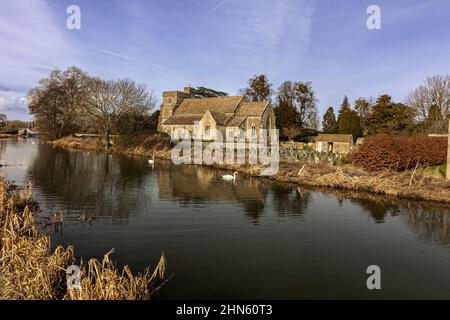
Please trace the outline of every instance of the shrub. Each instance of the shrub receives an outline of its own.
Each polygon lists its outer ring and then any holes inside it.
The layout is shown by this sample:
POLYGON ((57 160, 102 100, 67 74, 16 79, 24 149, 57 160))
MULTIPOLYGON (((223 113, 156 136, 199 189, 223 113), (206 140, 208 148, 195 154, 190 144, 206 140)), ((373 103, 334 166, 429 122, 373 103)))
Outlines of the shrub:
POLYGON ((446 177, 446 168, 447 170, 446 164, 441 164, 438 168, 439 173, 444 177, 446 177))
POLYGON ((422 136, 397 136, 377 135, 366 139, 359 149, 352 154, 352 161, 354 165, 360 166, 369 171, 377 171, 385 169, 399 171, 413 168, 417 165, 422 166, 440 165, 446 161, 447 147, 447 138, 441 138, 422 136))

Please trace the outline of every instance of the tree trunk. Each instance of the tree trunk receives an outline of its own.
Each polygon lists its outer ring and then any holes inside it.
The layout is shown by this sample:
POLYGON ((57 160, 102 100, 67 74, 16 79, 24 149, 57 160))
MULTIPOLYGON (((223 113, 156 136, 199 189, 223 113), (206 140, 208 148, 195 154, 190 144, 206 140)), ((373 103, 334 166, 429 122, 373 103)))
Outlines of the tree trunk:
POLYGON ((110 132, 111 122, 109 118, 107 122, 106 133, 106 148, 107 150, 110 146, 110 132))

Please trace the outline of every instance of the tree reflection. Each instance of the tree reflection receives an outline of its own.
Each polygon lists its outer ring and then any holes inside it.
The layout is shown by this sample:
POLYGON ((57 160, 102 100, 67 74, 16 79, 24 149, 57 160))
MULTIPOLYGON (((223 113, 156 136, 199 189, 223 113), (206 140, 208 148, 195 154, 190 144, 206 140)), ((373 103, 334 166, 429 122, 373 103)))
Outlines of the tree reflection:
POLYGON ((433 242, 441 244, 449 244, 449 208, 434 208, 425 204, 418 206, 413 206, 409 204, 405 207, 407 208, 407 214, 402 217, 408 227, 414 232, 418 234, 421 239, 427 242, 433 242))
POLYGON ((402 209, 401 203, 389 200, 383 200, 379 196, 376 201, 370 198, 360 198, 352 199, 351 202, 359 205, 364 210, 369 213, 375 222, 376 223, 383 223, 386 217, 390 216, 394 217, 401 213, 401 207, 402 209))
POLYGON ((398 216, 410 230, 419 235, 419 238, 426 242, 433 242, 441 244, 449 244, 449 209, 447 206, 421 201, 409 201, 396 198, 386 198, 366 195, 362 196, 353 194, 353 198, 351 198, 351 202, 359 205, 369 213, 376 223, 381 223, 385 221, 386 217, 393 217, 398 216))
MULTIPOLYGON (((125 157, 117 157, 102 153, 73 152, 45 145, 39 147, 38 155, 28 170, 28 176, 51 207, 46 209, 51 213, 60 211, 71 214, 87 213, 98 216, 111 217, 114 223, 127 223, 130 215, 137 215, 154 210, 157 199, 175 201, 183 208, 203 207, 209 210, 223 210, 230 213, 240 208, 251 223, 258 224, 263 216, 275 214, 280 217, 299 217, 307 211, 312 193, 295 186, 275 183, 268 180, 241 176, 234 182, 221 180, 222 172, 216 169, 192 166, 175 166, 169 161, 160 161, 153 170, 144 159, 138 160, 125 157)), ((399 216, 407 226, 424 240, 445 244, 449 243, 448 226, 448 208, 444 206, 440 207, 427 203, 402 201, 396 198, 382 197, 352 192, 328 191, 342 206, 348 205, 347 199, 353 205, 368 213, 375 223, 382 223, 389 217, 399 216)))
POLYGON ((307 209, 310 198, 310 192, 302 190, 300 187, 289 187, 281 185, 272 185, 272 191, 274 198, 274 203, 278 216, 286 216, 284 215, 292 216, 299 216, 303 214, 307 209))
MULTIPOLYGON (((238 179, 235 182, 225 181, 220 178, 221 173, 217 170, 203 167, 189 166, 174 166, 167 162, 165 165, 160 166, 161 170, 158 171, 159 189, 159 195, 161 199, 178 199, 181 205, 208 203, 212 202, 218 204, 235 204, 242 207, 247 216, 256 224, 259 218, 264 213, 265 201, 269 189, 257 179, 252 178, 238 179)), ((230 205, 230 211, 235 210, 230 205)))
POLYGON ((70 213, 79 213, 83 211, 99 216, 109 216, 117 223, 126 223, 127 218, 134 213, 143 210, 150 198, 143 196, 142 191, 146 182, 144 178, 149 169, 144 162, 132 161, 126 158, 116 158, 111 155, 102 153, 94 154, 88 154, 84 152, 75 152, 47 146, 43 146, 30 169, 28 175, 35 185, 45 194, 53 199, 52 204, 56 207, 50 208, 53 212, 60 210, 70 213))

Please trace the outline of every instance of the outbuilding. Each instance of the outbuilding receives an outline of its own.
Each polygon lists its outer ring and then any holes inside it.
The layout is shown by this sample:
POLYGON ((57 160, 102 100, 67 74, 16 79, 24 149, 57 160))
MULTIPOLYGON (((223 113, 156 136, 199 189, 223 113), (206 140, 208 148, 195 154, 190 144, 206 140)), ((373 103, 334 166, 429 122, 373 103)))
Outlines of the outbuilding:
POLYGON ((315 151, 320 152, 345 154, 349 154, 353 147, 354 142, 353 141, 353 136, 350 134, 319 134, 316 139, 315 151))

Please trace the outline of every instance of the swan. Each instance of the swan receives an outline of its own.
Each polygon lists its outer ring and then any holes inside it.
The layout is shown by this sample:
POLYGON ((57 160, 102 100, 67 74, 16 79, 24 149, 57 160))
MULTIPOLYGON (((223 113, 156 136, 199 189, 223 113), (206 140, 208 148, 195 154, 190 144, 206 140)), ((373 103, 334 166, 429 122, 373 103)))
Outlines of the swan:
POLYGON ((153 155, 152 160, 148 160, 149 165, 150 164, 154 164, 155 160, 155 155, 154 157, 153 155))
POLYGON ((223 175, 222 178, 224 180, 230 181, 231 180, 235 180, 236 178, 236 174, 237 176, 238 172, 234 172, 234 174, 232 175, 223 175))

